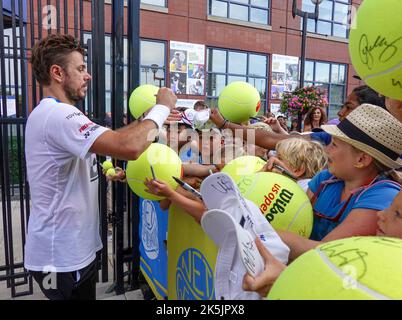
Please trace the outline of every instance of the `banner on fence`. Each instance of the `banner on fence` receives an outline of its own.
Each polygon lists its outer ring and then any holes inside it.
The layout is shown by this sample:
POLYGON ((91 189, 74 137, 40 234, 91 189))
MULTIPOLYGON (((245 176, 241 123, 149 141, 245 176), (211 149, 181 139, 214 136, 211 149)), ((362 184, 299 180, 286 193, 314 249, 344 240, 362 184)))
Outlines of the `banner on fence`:
POLYGON ((167 234, 168 212, 161 210, 158 201, 153 201, 140 198, 140 224, 139 228, 140 240, 140 252, 141 256, 140 261, 140 268, 143 274, 157 299, 162 300, 168 296, 167 283, 168 258, 167 255, 167 234))
POLYGON ((169 254, 168 267, 168 291, 170 300, 214 300, 214 274, 216 258, 218 251, 218 247, 208 237, 204 232, 199 224, 187 213, 183 210, 173 205, 169 208, 168 237, 168 250, 169 254))

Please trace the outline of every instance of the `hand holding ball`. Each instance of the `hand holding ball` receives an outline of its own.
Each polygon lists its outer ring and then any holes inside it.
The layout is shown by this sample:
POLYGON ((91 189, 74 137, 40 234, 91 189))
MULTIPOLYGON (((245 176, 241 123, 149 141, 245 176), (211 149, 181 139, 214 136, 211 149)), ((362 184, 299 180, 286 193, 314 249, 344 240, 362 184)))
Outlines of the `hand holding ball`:
POLYGON ((104 171, 106 171, 114 167, 112 162, 110 161, 105 161, 102 163, 102 167, 104 171))
POLYGON ((402 299, 402 261, 401 256, 402 240, 389 237, 354 237, 328 242, 303 254, 288 266, 275 282, 267 298, 274 300, 376 300, 402 299))
POLYGON ((222 114, 224 118, 232 122, 237 123, 241 123, 249 120, 250 117, 256 116, 259 111, 261 106, 260 95, 259 93, 253 86, 246 82, 232 82, 224 88, 219 96, 218 104, 220 113, 222 114))
POLYGON ((155 179, 165 182, 171 188, 175 190, 179 184, 171 177, 173 176, 181 178, 182 174, 182 163, 179 157, 175 151, 169 147, 165 145, 157 143, 152 143, 140 156, 137 160, 131 161, 128 162, 126 173, 127 181, 130 188, 133 192, 144 199, 155 200, 162 200, 164 197, 157 196, 145 191, 147 188, 145 184, 146 179, 153 180, 153 174, 151 170, 151 165, 155 175, 155 179))
POLYGON ((159 90, 159 88, 153 85, 142 85, 138 87, 131 93, 129 101, 129 108, 130 112, 135 119, 137 119, 156 104, 156 96, 159 90))
POLYGON ((115 176, 116 174, 116 172, 114 168, 109 168, 106 172, 106 176, 115 176))

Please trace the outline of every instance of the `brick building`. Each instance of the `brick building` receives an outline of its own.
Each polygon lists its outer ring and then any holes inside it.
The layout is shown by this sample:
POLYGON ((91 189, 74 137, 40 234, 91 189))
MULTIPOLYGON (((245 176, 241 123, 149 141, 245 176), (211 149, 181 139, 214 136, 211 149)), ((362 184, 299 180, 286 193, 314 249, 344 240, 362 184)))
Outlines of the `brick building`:
MULTIPOLYGON (((171 78, 169 67, 171 41, 175 41, 205 45, 205 69, 204 96, 178 95, 185 99, 205 99, 213 104, 224 86, 232 81, 239 80, 248 81, 259 90, 263 103, 262 111, 268 110, 272 105, 280 102, 274 92, 278 87, 273 79, 272 62, 274 55, 301 57, 301 18, 292 18, 292 0, 129 0, 141 2, 140 25, 141 48, 140 52, 141 84, 148 83, 163 86, 170 86, 171 78)), ((306 84, 316 84, 327 90, 330 104, 329 110, 329 118, 334 118, 339 107, 348 93, 361 82, 353 78, 355 74, 348 53, 348 29, 350 18, 363 0, 324 0, 320 6, 320 16, 318 22, 309 21, 306 53, 305 80, 306 84)), ((67 0, 69 11, 65 13, 62 7, 56 14, 58 27, 66 32, 65 16, 69 19, 67 31, 72 34, 82 31, 73 28, 75 23, 82 27, 84 40, 91 38, 91 8, 90 1, 67 0), (78 14, 77 2, 84 12, 78 14)), ((30 26, 30 19, 44 22, 47 14, 45 6, 52 5, 53 1, 21 1, 25 5, 26 39, 30 39, 30 34, 33 29, 35 40, 39 38, 40 28, 42 26, 42 35, 46 34, 45 26, 36 24, 34 28, 30 26), (32 11, 28 6, 31 2, 34 7, 32 11), (42 19, 36 15, 42 11, 42 19), (38 9, 39 3, 43 10, 38 9)), ((110 1, 105 0, 106 62, 106 107, 110 111, 111 99, 111 8, 110 1)), ((311 12, 315 9, 311 0, 297 0, 298 8, 311 12)), ((28 86, 30 86, 30 71, 28 65, 28 86)), ((125 81, 125 99, 127 99, 127 81, 125 81)), ((34 103, 29 96, 28 107, 34 103)), ((5 6, 13 0, 2 1, 5 6)), ((5 33, 11 33, 6 24, 5 33)), ((46 19, 54 24, 56 19, 46 19)), ((7 24, 7 12, 4 16, 7 24)), ((14 73, 11 65, 10 74, 14 73)))
MULTIPOLYGON (((301 57, 301 17, 292 18, 292 0, 141 0, 141 48, 142 82, 149 81, 146 52, 159 50, 158 66, 165 66, 160 71, 159 77, 168 77, 167 62, 169 50, 169 41, 179 41, 206 45, 206 99, 213 100, 218 96, 220 91, 228 82, 239 79, 248 81, 257 87, 268 109, 271 103, 279 103, 280 100, 272 99, 272 54, 301 57)), ((336 112, 347 94, 356 86, 362 83, 354 78, 355 73, 348 54, 348 27, 351 18, 362 0, 324 0, 320 6, 320 16, 317 25, 314 20, 308 22, 308 34, 306 54, 305 79, 306 84, 313 83, 328 90, 330 105, 329 112, 330 118, 336 117, 336 112)), ((298 0, 298 8, 313 12, 315 7, 310 0, 298 0)))

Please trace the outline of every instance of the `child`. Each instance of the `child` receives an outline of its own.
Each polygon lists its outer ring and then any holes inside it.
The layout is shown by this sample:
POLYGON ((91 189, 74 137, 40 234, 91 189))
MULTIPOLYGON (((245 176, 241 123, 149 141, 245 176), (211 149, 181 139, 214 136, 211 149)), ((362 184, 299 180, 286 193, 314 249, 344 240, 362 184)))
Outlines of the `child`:
POLYGON ((283 140, 277 143, 276 148, 276 157, 270 157, 267 163, 261 171, 269 171, 283 173, 274 167, 274 163, 289 171, 296 179, 298 183, 306 192, 308 188, 308 183, 312 177, 326 168, 328 159, 323 147, 318 143, 297 138, 291 138, 289 139, 283 140))
MULTIPOLYGON (((147 179, 145 183, 148 189, 146 191, 152 194, 166 197, 165 199, 160 201, 160 206, 162 210, 166 210, 173 203, 185 210, 188 213, 199 223, 203 214, 206 210, 204 203, 198 198, 189 192, 180 187, 175 190, 171 188, 163 181, 147 179)), ((192 176, 184 179, 185 181, 197 190, 199 188, 201 181, 200 177, 204 177, 207 175, 200 174, 206 170, 208 170, 211 174, 221 170, 227 162, 237 157, 245 154, 244 148, 235 148, 235 145, 225 144, 216 153, 216 157, 213 158, 215 165, 201 165, 189 164, 183 165, 184 173, 192 176), (194 185, 188 181, 193 181, 197 179, 194 185)))
POLYGON ((387 236, 391 237, 402 238, 402 190, 394 199, 390 207, 378 212, 377 215, 379 219, 378 224, 377 236, 387 236))
POLYGON ((189 192, 180 187, 174 190, 167 184, 163 181, 146 179, 145 185, 149 188, 146 191, 152 194, 165 197, 167 199, 161 200, 160 205, 161 209, 165 210, 169 207, 171 203, 175 204, 183 209, 188 213, 199 223, 203 214, 206 210, 204 203, 189 192))

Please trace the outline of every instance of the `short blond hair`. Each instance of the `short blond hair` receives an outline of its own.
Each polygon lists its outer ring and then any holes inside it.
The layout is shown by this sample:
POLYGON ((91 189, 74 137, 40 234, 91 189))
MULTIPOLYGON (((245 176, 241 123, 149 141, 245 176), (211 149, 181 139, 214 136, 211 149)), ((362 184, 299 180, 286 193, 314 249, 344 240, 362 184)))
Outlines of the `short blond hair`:
POLYGON ((289 166, 293 169, 297 170, 304 169, 305 171, 303 178, 311 178, 327 167, 328 158, 322 145, 316 142, 304 140, 299 138, 290 138, 277 142, 276 148, 277 156, 282 159, 288 162, 289 166))

